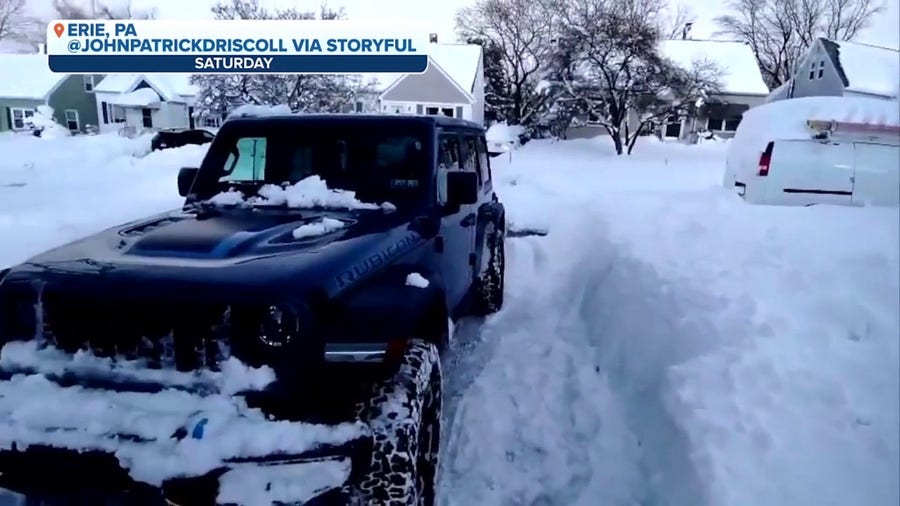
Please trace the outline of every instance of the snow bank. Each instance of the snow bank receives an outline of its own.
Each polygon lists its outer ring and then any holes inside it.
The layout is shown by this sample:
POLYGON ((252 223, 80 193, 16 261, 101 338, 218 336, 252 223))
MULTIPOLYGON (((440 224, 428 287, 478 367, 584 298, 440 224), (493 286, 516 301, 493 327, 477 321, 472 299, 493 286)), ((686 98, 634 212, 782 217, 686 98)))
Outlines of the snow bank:
POLYGON ((0 226, 0 236, 14 239, 4 240, 0 253, 0 267, 17 263, 48 248, 79 238, 86 234, 164 210, 180 207, 184 200, 177 193, 177 174, 180 167, 198 166, 209 146, 189 146, 150 153, 150 136, 130 139, 113 134, 45 139, 29 136, 0 134, 0 226))
POLYGON ((326 217, 314 222, 302 225, 293 231, 293 235, 294 239, 300 239, 324 235, 341 229, 346 226, 345 222, 331 218, 326 217))
POLYGON ((376 204, 364 203, 357 199, 353 191, 338 189, 329 189, 324 179, 317 176, 310 176, 292 185, 284 187, 271 184, 265 185, 260 188, 257 196, 246 197, 240 192, 231 189, 213 196, 208 202, 219 205, 282 206, 292 208, 314 208, 359 210, 364 209, 374 210, 383 207, 376 204))
POLYGON ((305 504, 323 491, 343 484, 351 473, 351 462, 347 459, 342 459, 291 465, 283 465, 266 468, 255 466, 236 466, 228 471, 219 478, 220 485, 217 502, 221 504, 235 504, 246 505, 305 504))
POLYGON ((520 125, 509 125, 505 122, 500 122, 492 125, 488 128, 485 134, 486 140, 501 143, 518 144, 520 136, 525 133, 525 128, 520 125))

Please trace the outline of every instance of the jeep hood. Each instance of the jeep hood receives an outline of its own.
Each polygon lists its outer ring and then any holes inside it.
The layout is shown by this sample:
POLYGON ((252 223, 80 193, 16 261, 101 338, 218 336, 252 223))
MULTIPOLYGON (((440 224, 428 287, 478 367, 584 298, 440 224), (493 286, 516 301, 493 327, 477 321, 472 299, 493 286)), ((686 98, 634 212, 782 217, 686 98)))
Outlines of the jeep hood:
POLYGON ((371 269, 373 256, 383 262, 406 253, 422 242, 422 236, 409 228, 408 219, 398 214, 379 211, 344 212, 314 211, 286 212, 250 210, 214 211, 206 215, 178 210, 112 228, 34 257, 17 270, 48 275, 61 274, 83 274, 100 276, 107 285, 121 279, 198 284, 223 285, 277 289, 279 285, 302 283, 338 290, 347 286, 348 280, 360 278, 371 269))

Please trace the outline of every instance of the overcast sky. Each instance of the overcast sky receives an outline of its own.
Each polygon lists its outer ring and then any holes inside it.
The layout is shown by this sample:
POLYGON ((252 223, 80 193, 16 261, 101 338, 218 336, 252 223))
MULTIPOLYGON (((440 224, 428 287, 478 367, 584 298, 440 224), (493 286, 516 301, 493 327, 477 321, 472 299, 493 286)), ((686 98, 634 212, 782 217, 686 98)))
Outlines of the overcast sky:
MULTIPOLYGON (((328 5, 335 7, 344 7, 350 19, 391 22, 405 22, 420 23, 424 31, 439 34, 439 41, 455 42, 453 19, 455 11, 460 7, 473 4, 473 0, 328 0, 328 5)), ((881 0, 886 2, 886 11, 873 21, 872 26, 856 40, 861 42, 897 48, 900 44, 900 0, 881 0)), ((135 7, 155 7, 159 18, 178 19, 199 19, 212 17, 208 9, 213 0, 132 0, 135 7)), ((694 38, 709 38, 716 28, 711 19, 726 12, 725 2, 721 0, 680 0, 688 3, 698 16, 692 32, 694 38)), ((320 4, 320 0, 260 0, 266 7, 295 7, 314 10, 320 4)), ((30 5, 37 6, 42 3, 49 8, 50 0, 28 0, 30 5)), ((105 0, 111 2, 123 0, 105 0)), ((80 0, 86 3, 90 0, 80 0)))

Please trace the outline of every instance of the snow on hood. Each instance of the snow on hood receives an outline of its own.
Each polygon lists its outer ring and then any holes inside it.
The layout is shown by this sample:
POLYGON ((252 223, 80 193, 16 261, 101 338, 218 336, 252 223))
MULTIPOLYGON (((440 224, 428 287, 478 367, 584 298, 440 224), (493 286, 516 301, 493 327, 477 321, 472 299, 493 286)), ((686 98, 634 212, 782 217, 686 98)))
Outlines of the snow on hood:
POLYGON ((321 218, 323 219, 302 225, 294 230, 292 234, 295 239, 300 239, 325 235, 341 229, 347 225, 344 221, 326 217, 321 218))
MULTIPOLYGON (((79 451, 101 451, 114 454, 133 479, 159 487, 167 479, 182 476, 199 476, 224 466, 228 459, 262 457, 274 454, 301 454, 324 444, 338 445, 367 434, 365 426, 360 423, 345 423, 333 426, 270 420, 259 410, 249 408, 241 398, 222 394, 204 395, 173 389, 152 393, 88 389, 80 386, 62 387, 42 373, 59 372, 65 368, 59 354, 18 343, 3 348, 3 367, 32 363, 33 373, 14 372, 10 380, 0 382, 0 449, 23 448, 32 445, 42 445, 79 451), (185 437, 174 437, 180 431, 185 437)), ((81 367, 90 368, 95 359, 82 355, 72 360, 81 367)), ((153 371, 155 375, 172 374, 171 383, 185 382, 180 373, 153 371)), ((143 373, 129 371, 139 376, 143 373)))
POLYGON ((395 209, 391 203, 376 204, 363 202, 357 199, 354 191, 338 189, 330 189, 325 181, 318 176, 310 176, 292 185, 284 187, 272 184, 265 185, 260 188, 257 196, 247 197, 242 193, 233 189, 214 195, 208 202, 215 205, 232 206, 242 205, 281 206, 292 208, 314 208, 360 210, 372 210, 381 209, 388 211, 395 209))

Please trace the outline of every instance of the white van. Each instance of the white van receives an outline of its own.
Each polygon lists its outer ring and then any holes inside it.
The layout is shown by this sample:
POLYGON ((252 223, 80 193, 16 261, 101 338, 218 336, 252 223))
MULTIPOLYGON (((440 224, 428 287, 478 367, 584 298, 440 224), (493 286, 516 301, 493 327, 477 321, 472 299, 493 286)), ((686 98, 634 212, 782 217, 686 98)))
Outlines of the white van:
POLYGON ((754 108, 746 112, 729 146, 723 183, 726 188, 733 189, 749 203, 780 205, 802 205, 823 204, 900 206, 900 102, 867 98, 835 97, 806 97, 775 102, 754 108))

